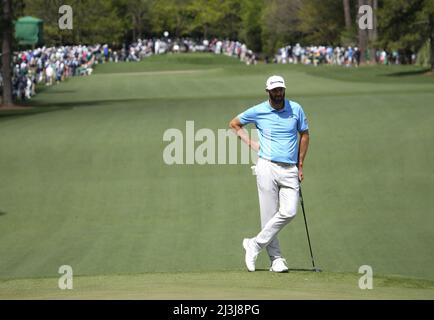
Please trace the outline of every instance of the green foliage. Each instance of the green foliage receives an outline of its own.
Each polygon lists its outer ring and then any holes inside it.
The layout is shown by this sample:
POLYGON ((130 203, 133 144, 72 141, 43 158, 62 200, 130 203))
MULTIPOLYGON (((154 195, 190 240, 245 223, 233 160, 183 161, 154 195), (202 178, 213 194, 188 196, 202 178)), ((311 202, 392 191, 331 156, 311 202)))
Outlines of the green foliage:
POLYGON ((265 0, 243 0, 241 3, 241 20, 240 39, 246 43, 249 48, 256 52, 262 51, 262 28, 261 19, 265 4, 265 0))
MULTIPOLYGON (((243 1, 237 0, 225 0, 224 10, 224 14, 222 18, 217 23, 215 28, 213 28, 213 36, 231 39, 234 40, 239 40, 242 26, 242 19, 243 11, 242 7, 243 1)), ((255 2, 261 3, 264 0, 256 0, 255 2)))
POLYGON ((201 30, 203 33, 203 38, 207 38, 209 29, 217 25, 218 22, 221 21, 225 14, 226 2, 218 0, 193 0, 188 8, 194 18, 193 18, 192 22, 189 27, 189 31, 201 30))
POLYGON ((419 51, 417 57, 416 64, 420 66, 426 67, 430 66, 430 61, 431 63, 430 56, 430 44, 428 40, 422 47, 419 51))
POLYGON ((120 43, 124 34, 123 29, 123 18, 117 13, 116 1, 94 0, 72 0, 67 2, 60 0, 24 0, 25 3, 24 14, 34 16, 44 20, 44 37, 46 41, 46 45, 51 45, 79 43, 120 43), (58 25, 58 21, 61 16, 58 11, 60 6, 66 4, 71 6, 73 10, 73 30, 61 30, 58 25))
POLYGON ((103 0, 90 0, 86 1, 81 1, 79 8, 80 12, 86 11, 88 13, 82 15, 74 13, 74 19, 75 25, 79 31, 78 40, 83 39, 83 42, 88 43, 118 43, 122 41, 123 32, 122 27, 122 20, 116 13, 116 11, 111 2, 103 0))
POLYGON ((113 7, 116 13, 117 17, 120 17, 121 28, 125 38, 134 41, 139 38, 147 37, 151 36, 152 32, 151 21, 151 9, 155 0, 113 0, 113 7))
POLYGON ((134 40, 138 38, 154 36, 161 37, 164 31, 168 31, 172 37, 188 36, 209 38, 214 37, 233 39, 243 38, 255 51, 260 51, 262 47, 261 39, 262 35, 262 29, 261 22, 265 1, 245 0, 115 0, 110 1, 100 0, 72 0, 67 3, 72 6, 74 13, 74 30, 59 30, 58 25, 59 14, 57 9, 66 1, 58 0, 21 0, 25 5, 22 15, 31 15, 44 20, 44 34, 47 45, 54 45, 62 43, 89 43, 100 42, 119 43, 125 40, 134 40))
MULTIPOLYGON (((349 0, 351 26, 348 30, 345 25, 343 0, 150 0, 18 0, 13 3, 15 16, 30 15, 44 19, 44 36, 47 45, 66 43, 86 43, 105 42, 118 44, 139 38, 155 36, 161 37, 164 31, 169 31, 171 37, 189 36, 195 38, 207 38, 240 39, 256 52, 265 52, 272 55, 280 46, 298 42, 304 45, 316 44, 349 45, 357 43, 357 16, 358 0, 349 0), (59 30, 58 25, 59 14, 57 9, 64 3, 71 5, 74 11, 74 30, 59 30)), ((433 23, 429 24, 430 18, 434 21, 434 0, 378 0, 378 40, 373 45, 379 48, 417 51, 427 42, 433 23)))
MULTIPOLYGON (((42 19, 44 22, 44 39, 47 45, 52 45, 62 43, 66 43, 73 42, 73 32, 68 30, 60 30, 58 27, 58 20, 60 16, 58 12, 59 7, 64 3, 60 0, 24 0, 24 5, 25 5, 23 14, 27 16, 31 16, 42 19)), ((70 4, 74 9, 74 19, 78 8, 76 1, 71 1, 70 4)))
POLYGON ((273 54, 276 50, 278 48, 289 43, 297 42, 301 40, 302 36, 299 29, 300 20, 299 15, 300 10, 303 4, 302 0, 287 0, 283 1, 277 0, 266 0, 266 6, 264 10, 261 23, 263 27, 262 39, 264 47, 264 51, 268 54, 273 54))
POLYGON ((162 0, 154 2, 150 9, 152 31, 154 35, 159 36, 166 30, 173 36, 179 37, 184 36, 201 37, 205 38, 216 37, 230 38, 234 39, 238 38, 241 21, 240 11, 241 7, 240 1, 234 0, 171 0, 162 0))
POLYGON ((151 23, 154 35, 161 36, 164 31, 168 31, 173 36, 179 37, 188 35, 189 27, 193 19, 190 9, 191 0, 158 0, 153 3, 151 10, 151 23))
POLYGON ((299 12, 299 21, 300 19, 299 29, 305 36, 303 40, 304 44, 321 44, 336 45, 340 43, 341 37, 341 33, 345 31, 344 10, 342 1, 330 0, 324 0, 320 1, 314 0, 304 0, 299 12))
POLYGON ((396 50, 397 49, 409 49, 413 51, 419 50, 427 40, 428 27, 427 18, 424 9, 425 4, 430 1, 420 0, 407 1, 405 0, 384 0, 383 6, 379 9, 378 18, 378 23, 380 38, 378 44, 383 47, 396 50))
MULTIPOLYGON (((344 30, 340 33, 340 37, 338 42, 337 43, 344 46, 355 46, 358 40, 357 39, 357 35, 355 31, 356 30, 350 29, 352 30, 344 30)), ((333 42, 333 44, 336 44, 336 42, 333 42)))
MULTIPOLYGON (((354 30, 345 30, 343 2, 334 0, 325 0, 321 1, 315 0, 287 0, 283 1, 275 0, 267 0, 262 18, 262 41, 264 45, 264 50, 269 54, 276 52, 276 50, 286 44, 299 42, 304 45, 317 44, 327 44, 336 45, 345 42, 351 42, 354 37, 354 30)), ((355 17, 354 11, 352 16, 355 17)))

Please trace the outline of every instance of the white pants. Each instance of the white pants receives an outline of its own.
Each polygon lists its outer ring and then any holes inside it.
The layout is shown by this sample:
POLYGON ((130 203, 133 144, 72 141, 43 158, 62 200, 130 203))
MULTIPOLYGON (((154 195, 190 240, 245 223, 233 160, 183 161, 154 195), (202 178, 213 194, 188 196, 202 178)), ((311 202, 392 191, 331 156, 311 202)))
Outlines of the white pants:
POLYGON ((299 197, 299 190, 298 169, 296 165, 291 166, 278 164, 259 158, 256 167, 257 184, 260 207, 261 221, 261 230, 255 239, 260 248, 266 248, 269 256, 271 260, 282 256, 277 236, 280 230, 295 217, 297 209, 299 197))

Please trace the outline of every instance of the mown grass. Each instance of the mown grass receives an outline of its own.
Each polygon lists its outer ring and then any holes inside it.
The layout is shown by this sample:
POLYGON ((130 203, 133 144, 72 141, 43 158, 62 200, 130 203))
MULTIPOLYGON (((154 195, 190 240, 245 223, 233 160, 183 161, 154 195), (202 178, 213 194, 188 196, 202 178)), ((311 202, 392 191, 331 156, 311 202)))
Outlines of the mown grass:
MULTIPOLYGON (((387 76, 396 73, 418 70, 412 67, 367 67, 358 69, 271 65, 246 66, 231 58, 206 55, 174 55, 150 58, 140 63, 108 64, 97 66, 95 74, 89 77, 73 78, 57 86, 46 88, 28 104, 33 107, 26 115, 0 110, 0 277, 5 280, 0 295, 15 297, 55 296, 59 292, 47 290, 47 284, 13 279, 46 277, 56 279, 59 265, 72 265, 75 275, 91 281, 83 299, 93 295, 104 298, 104 288, 97 285, 99 278, 119 273, 119 281, 107 290, 106 297, 116 297, 116 285, 125 284, 119 297, 126 297, 130 287, 133 297, 146 298, 132 284, 125 275, 144 274, 149 286, 159 286, 160 297, 173 297, 155 273, 164 272, 164 277, 183 273, 186 281, 171 284, 185 291, 192 271, 211 278, 216 271, 215 284, 224 280, 227 273, 251 281, 251 290, 239 291, 245 280, 238 283, 229 277, 226 287, 221 288, 219 297, 228 291, 241 298, 258 297, 265 279, 294 279, 305 297, 320 297, 314 286, 327 293, 325 297, 358 297, 359 291, 338 293, 338 283, 330 293, 321 282, 333 283, 335 278, 313 278, 309 289, 302 280, 296 280, 299 273, 282 278, 267 272, 244 274, 242 239, 259 231, 259 212, 256 187, 249 165, 165 165, 162 155, 167 143, 161 138, 167 129, 176 128, 185 133, 185 121, 194 120, 196 129, 208 128, 214 131, 227 127, 228 120, 247 108, 266 99, 264 85, 267 76, 278 72, 287 79, 287 97, 302 103, 310 123, 311 144, 305 166, 303 190, 316 263, 329 273, 338 272, 356 273, 360 265, 370 265, 377 274, 434 280, 433 216, 434 154, 431 146, 434 139, 434 88, 431 79, 423 75, 387 76), (25 292, 20 289, 22 284, 32 290, 25 292), (182 73, 170 71, 195 71, 182 73)), ((283 251, 291 268, 306 268, 310 261, 303 220, 300 214, 279 236, 283 251)), ((408 288, 400 281, 394 297, 424 297, 425 288, 408 288), (413 296, 409 291, 422 289, 413 296)), ((270 298, 286 292, 277 282, 269 282, 270 298)), ((213 296, 212 283, 204 281, 203 296, 213 296)), ((269 264, 264 254, 258 259, 258 268, 267 269, 269 264)), ((393 279, 383 281, 384 286, 395 285, 393 279)), ((82 291, 74 290, 72 295, 78 299, 82 291)), ((286 298, 298 297, 287 293, 286 298)))

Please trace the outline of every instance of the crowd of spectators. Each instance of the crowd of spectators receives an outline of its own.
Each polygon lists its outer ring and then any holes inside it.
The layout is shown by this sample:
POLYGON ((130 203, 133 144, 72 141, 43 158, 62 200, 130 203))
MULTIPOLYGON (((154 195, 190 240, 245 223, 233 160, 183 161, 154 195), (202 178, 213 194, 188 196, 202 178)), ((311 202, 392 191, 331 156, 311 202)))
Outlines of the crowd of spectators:
MULTIPOLYGON (((286 63, 312 65, 316 66, 320 64, 327 64, 340 65, 349 67, 354 66, 359 67, 361 55, 359 48, 350 46, 346 47, 339 46, 335 47, 329 46, 309 46, 303 47, 298 43, 295 45, 290 45, 280 48, 277 53, 273 58, 272 62, 277 63, 288 64, 286 63)), ((383 49, 381 50, 375 50, 375 63, 384 65, 401 63, 401 58, 398 51, 387 52, 387 51, 383 49)), ((414 63, 416 58, 416 54, 411 54, 410 63, 414 63)), ((367 60, 371 61, 370 51, 367 51, 367 60)), ((269 59, 265 62, 271 62, 269 59)))
POLYGON ((44 47, 15 53, 13 57, 13 70, 12 79, 13 97, 17 100, 24 100, 31 99, 35 94, 37 84, 43 84, 50 86, 72 76, 91 75, 97 54, 102 55, 105 49, 99 45, 91 46, 80 45, 78 46, 44 47))
MULTIPOLYGON (((121 48, 110 48, 107 44, 90 46, 82 45, 75 46, 45 47, 15 53, 13 57, 13 95, 16 100, 29 100, 36 92, 36 84, 42 84, 50 86, 72 76, 91 75, 94 65, 99 63, 127 61, 128 62, 139 61, 153 55, 171 53, 175 54, 185 52, 209 52, 219 55, 225 55, 236 58, 248 65, 257 64, 258 56, 244 44, 238 41, 224 40, 217 39, 196 41, 188 38, 172 39, 166 37, 161 39, 139 39, 129 45, 125 45, 121 48)), ((273 58, 265 57, 265 63, 300 64, 309 65, 330 64, 350 67, 359 65, 361 53, 357 47, 308 46, 304 47, 298 44, 281 47, 273 58)), ((375 50, 375 63, 382 64, 400 64, 401 58, 398 51, 388 52, 384 50, 375 50)), ((412 54, 409 59, 409 63, 415 63, 416 55, 412 54)), ((367 59, 372 60, 369 56, 371 52, 367 52, 367 59)), ((0 89, 2 84, 2 80, 0 75, 0 89)))
MULTIPOLYGON (((107 44, 90 46, 83 45, 73 46, 45 47, 16 52, 13 57, 13 71, 12 82, 14 99, 24 101, 32 98, 36 93, 36 84, 42 84, 48 86, 59 83, 69 77, 91 75, 95 64, 110 62, 131 61, 139 61, 152 55, 170 53, 193 52, 210 52, 238 58, 247 64, 257 64, 257 57, 246 45, 238 41, 221 40, 217 39, 198 41, 186 38, 173 40, 168 38, 162 39, 140 39, 128 46, 124 45, 121 49, 110 48, 107 44)), ((3 82, 0 77, 0 87, 3 82)))
POLYGON ((163 39, 139 39, 127 47, 124 47, 120 50, 110 50, 110 54, 109 61, 117 62, 120 61, 139 61, 149 56, 159 54, 189 52, 211 52, 217 54, 224 54, 228 56, 236 57, 247 64, 257 64, 257 57, 252 50, 248 49, 246 45, 238 41, 222 40, 217 39, 197 41, 188 38, 176 39, 171 39, 165 38, 163 39))
POLYGON ((273 62, 286 64, 288 63, 309 65, 330 64, 350 66, 354 64, 358 65, 360 57, 360 52, 357 47, 354 48, 350 47, 344 48, 344 47, 318 46, 310 46, 304 47, 297 43, 295 46, 290 45, 280 48, 274 58, 273 62))

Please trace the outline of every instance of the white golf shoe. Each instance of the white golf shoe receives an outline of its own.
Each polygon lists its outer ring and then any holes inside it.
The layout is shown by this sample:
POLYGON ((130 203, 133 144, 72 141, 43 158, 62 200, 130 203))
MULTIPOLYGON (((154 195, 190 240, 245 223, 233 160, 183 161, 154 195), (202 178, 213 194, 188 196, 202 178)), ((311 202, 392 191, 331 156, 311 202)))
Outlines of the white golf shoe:
POLYGON ((286 260, 283 258, 275 258, 277 259, 273 260, 272 265, 270 269, 270 271, 280 273, 284 273, 288 272, 288 268, 286 264, 286 260))
POLYGON ((246 251, 245 256, 245 263, 247 267, 248 271, 253 272, 255 271, 255 263, 257 258, 260 251, 260 250, 256 244, 254 243, 253 239, 244 238, 243 243, 243 247, 246 251))

